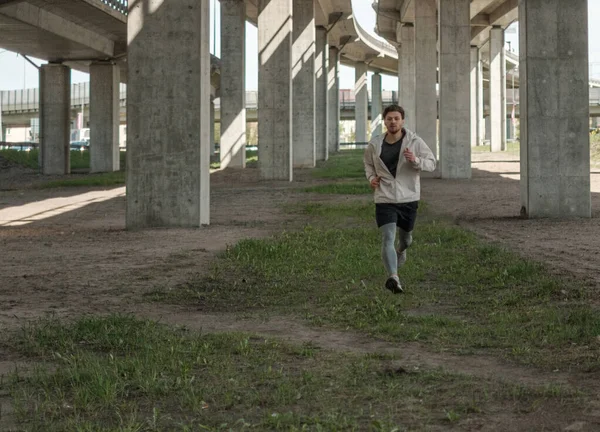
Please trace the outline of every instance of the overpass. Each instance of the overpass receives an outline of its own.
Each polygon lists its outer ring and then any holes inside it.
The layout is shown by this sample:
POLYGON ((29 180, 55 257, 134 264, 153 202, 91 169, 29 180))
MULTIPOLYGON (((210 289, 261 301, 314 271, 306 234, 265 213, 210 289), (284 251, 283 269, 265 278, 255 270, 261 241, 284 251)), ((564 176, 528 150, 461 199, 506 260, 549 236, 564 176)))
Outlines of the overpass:
MULTIPOLYGON (((589 110, 586 34, 587 9, 580 0, 565 5, 556 0, 377 0, 377 30, 389 43, 384 43, 366 34, 353 17, 352 0, 221 0, 221 45, 220 86, 223 166, 244 167, 246 108, 244 85, 244 20, 250 20, 258 26, 259 70, 259 170, 262 179, 292 181, 294 167, 313 166, 339 144, 336 133, 340 110, 338 103, 338 64, 353 64, 356 72, 355 109, 357 140, 366 139, 368 115, 367 70, 373 70, 372 122, 378 131, 381 112, 381 73, 398 73, 400 100, 413 115, 406 120, 437 152, 438 97, 435 88, 439 80, 440 174, 441 178, 470 178, 470 132, 483 117, 484 75, 488 69, 490 116, 492 120, 492 149, 501 149, 505 140, 501 127, 506 118, 505 85, 507 63, 503 43, 503 29, 517 18, 521 21, 521 42, 518 83, 524 112, 522 133, 527 143, 547 141, 549 131, 566 142, 565 151, 539 152, 537 147, 525 145, 524 207, 526 215, 589 216, 589 175, 585 187, 585 151, 589 110), (557 155, 565 152, 584 159, 571 161, 562 177, 528 155, 557 155), (552 184, 553 192, 535 201, 529 191, 541 184, 552 184), (567 189, 575 194, 572 199, 561 198, 567 189), (566 186, 567 177, 582 187, 566 186), (543 27, 549 19, 561 25, 543 27), (537 170, 535 176, 528 176, 530 168, 537 170)), ((210 132, 211 64, 208 48, 209 30, 208 3, 189 0, 171 1, 73 0, 65 3, 51 0, 2 0, 0 25, 15 30, 5 48, 51 60, 41 71, 41 123, 44 131, 42 147, 44 172, 65 172, 64 145, 69 113, 68 67, 89 68, 92 88, 90 122, 99 135, 92 141, 110 143, 119 118, 119 81, 128 82, 128 227, 165 226, 195 226, 209 221, 208 137, 210 132)), ((117 167, 110 161, 109 170, 117 167)))
MULTIPOLYGON (((29 127, 32 119, 39 118, 39 89, 34 88, 23 90, 0 91, 0 101, 2 124, 3 128, 29 127)), ((84 124, 88 125, 90 110, 90 89, 89 82, 71 85, 71 109, 70 116, 72 123, 76 119, 78 114, 84 112, 84 124)), ((356 102, 356 95, 354 91, 341 89, 338 96, 338 100, 340 111, 340 120, 355 120, 356 102)), ((258 122, 258 91, 245 91, 246 122, 258 122)), ((589 97, 589 117, 600 117, 600 86, 590 88, 589 97)), ((119 92, 119 118, 120 124, 126 124, 127 120, 126 113, 126 84, 121 84, 119 92)), ((397 91, 381 91, 381 99, 383 106, 399 102, 397 91)), ((216 98, 214 102, 214 121, 219 124, 221 120, 220 98, 216 98)), ((514 97, 516 108, 515 116, 519 118, 519 88, 515 86, 514 97)), ((511 107, 513 100, 513 87, 506 87, 507 105, 511 107)), ((373 119, 371 115, 373 97, 372 92, 368 92, 369 120, 373 119)), ((484 100, 484 117, 489 115, 489 101, 484 100)))

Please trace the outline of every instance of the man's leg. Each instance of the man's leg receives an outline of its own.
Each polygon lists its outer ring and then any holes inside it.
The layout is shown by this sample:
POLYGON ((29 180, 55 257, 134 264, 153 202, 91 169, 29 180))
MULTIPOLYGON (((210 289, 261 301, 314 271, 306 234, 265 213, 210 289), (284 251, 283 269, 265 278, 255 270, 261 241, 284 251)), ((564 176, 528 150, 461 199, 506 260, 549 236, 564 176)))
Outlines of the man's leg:
POLYGON ((406 231, 399 227, 399 241, 398 258, 397 262, 398 268, 402 267, 406 261, 406 251, 412 243, 412 231, 406 231))
POLYGON ((388 274, 388 278, 386 282, 386 288, 395 293, 403 292, 398 278, 397 253, 395 249, 396 225, 395 223, 388 223, 380 227, 382 234, 382 257, 385 268, 388 274))

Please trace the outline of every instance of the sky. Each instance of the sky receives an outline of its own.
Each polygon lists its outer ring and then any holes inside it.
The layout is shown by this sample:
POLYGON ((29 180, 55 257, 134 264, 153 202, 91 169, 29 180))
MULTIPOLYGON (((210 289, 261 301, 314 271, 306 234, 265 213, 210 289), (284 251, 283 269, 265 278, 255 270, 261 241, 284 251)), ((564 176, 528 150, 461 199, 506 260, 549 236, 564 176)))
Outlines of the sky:
MULTIPOLYGON (((38 87, 38 70, 16 53, 0 49, 0 90, 9 90, 38 87)), ((589 58, 591 75, 600 79, 600 26, 595 25, 597 21, 592 17, 600 17, 600 0, 588 0, 589 58)), ((258 78, 257 29, 252 24, 246 23, 246 90, 256 90, 258 86, 258 78)), ((374 34, 375 22, 375 13, 372 7, 373 0, 352 0, 354 10, 361 26, 374 34)), ((220 12, 218 0, 210 0, 211 6, 211 52, 220 55, 219 30, 220 32, 219 18, 220 12), (215 42, 214 36, 215 32, 217 37, 215 42)), ((354 69, 342 65, 340 73, 340 89, 354 89, 354 69)), ((518 23, 516 23, 507 30, 506 37, 507 44, 513 51, 518 52, 518 23)), ((383 74, 382 79, 382 90, 397 90, 397 77, 383 74)), ((72 83, 89 81, 89 75, 76 71, 72 71, 72 83)), ((38 66, 44 62, 36 59, 32 59, 38 66)), ((368 82, 370 88, 370 76, 368 82)))

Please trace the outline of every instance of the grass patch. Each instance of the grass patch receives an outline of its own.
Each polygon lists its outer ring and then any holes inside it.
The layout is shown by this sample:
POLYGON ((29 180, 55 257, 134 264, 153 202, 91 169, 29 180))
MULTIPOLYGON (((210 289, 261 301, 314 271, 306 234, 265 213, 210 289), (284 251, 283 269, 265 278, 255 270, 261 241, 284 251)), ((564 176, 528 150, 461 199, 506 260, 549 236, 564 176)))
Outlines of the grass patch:
MULTIPOLYGON (((286 207, 288 211, 301 215, 308 224, 300 231, 283 233, 270 239, 242 241, 229 249, 215 264, 211 274, 168 290, 157 289, 147 294, 149 298, 160 301, 197 304, 204 309, 245 311, 266 308, 304 316, 316 323, 356 329, 394 341, 419 341, 437 349, 465 353, 485 352, 548 368, 594 370, 600 368, 600 346, 595 339, 600 333, 600 317, 587 303, 590 296, 578 282, 555 277, 542 265, 528 261, 498 246, 482 242, 475 235, 430 214, 426 205, 421 205, 408 263, 401 271, 401 279, 407 294, 395 297, 382 288, 385 277, 380 255, 380 235, 374 223, 374 203, 354 202, 341 205, 310 203, 286 207)), ((360 165, 360 155, 356 152, 339 157, 356 163, 360 165)))
MULTIPOLYGON (((506 152, 508 153, 512 153, 519 154, 520 150, 520 142, 518 141, 511 141, 507 142, 507 148, 506 152)), ((490 144, 486 144, 488 145, 484 145, 476 146, 471 148, 473 153, 479 153, 490 152, 491 148, 490 144)))
POLYGON ((330 155, 329 160, 325 162, 319 162, 316 168, 312 171, 312 175, 317 178, 328 178, 332 179, 337 178, 365 178, 364 167, 362 161, 364 150, 345 150, 338 153, 330 155))
MULTIPOLYGON (((39 169, 38 159, 39 151, 38 149, 33 149, 29 151, 21 151, 6 149, 0 151, 0 156, 12 162, 22 166, 34 169, 39 169)), ((71 170, 75 170, 90 169, 90 151, 86 150, 82 151, 78 150, 70 150, 70 166, 71 170)), ((126 152, 119 152, 121 170, 124 170, 126 166, 126 152)))
POLYGON ((341 183, 334 183, 310 187, 303 189, 304 192, 326 194, 351 194, 355 195, 366 194, 372 194, 372 190, 366 180, 361 182, 341 183))
MULTIPOLYGON (((246 161, 247 167, 255 167, 258 161, 258 151, 256 150, 247 150, 246 153, 246 161)), ((219 169, 221 165, 219 160, 210 164, 210 168, 213 169, 219 169)))
POLYGON ((39 188, 43 189, 60 187, 95 186, 105 186, 124 185, 126 177, 125 171, 117 171, 113 172, 94 174, 82 175, 65 179, 49 181, 40 185, 39 188))
POLYGON ((43 364, 30 373, 17 370, 0 384, 0 388, 11 397, 17 423, 25 430, 50 432, 68 430, 86 431, 241 430, 370 430, 375 431, 414 430, 426 424, 437 429, 466 421, 493 407, 501 406, 509 411, 542 409, 546 401, 573 408, 577 406, 579 394, 555 386, 536 388, 503 384, 437 370, 404 370, 393 355, 367 355, 324 351, 311 344, 293 345, 248 334, 198 334, 124 316, 110 316, 99 318, 84 317, 71 324, 48 318, 27 326, 12 341, 12 348, 43 364))
POLYGON ((9 161, 18 165, 29 168, 34 169, 39 169, 38 160, 38 150, 24 151, 15 150, 11 149, 2 149, 0 152, 0 156, 9 161))

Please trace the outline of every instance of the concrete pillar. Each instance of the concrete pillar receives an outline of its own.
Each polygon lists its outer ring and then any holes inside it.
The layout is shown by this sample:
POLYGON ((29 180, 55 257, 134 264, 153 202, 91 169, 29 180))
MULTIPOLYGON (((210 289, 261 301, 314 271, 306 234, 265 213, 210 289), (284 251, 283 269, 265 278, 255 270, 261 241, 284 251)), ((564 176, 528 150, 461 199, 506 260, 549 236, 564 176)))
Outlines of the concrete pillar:
POLYGON ((41 66, 39 75, 40 83, 40 164, 43 174, 56 174, 61 175, 70 173, 70 137, 71 69, 63 65, 50 63, 41 66))
POLYGON ((120 71, 119 66, 108 63, 92 63, 90 69, 90 172, 108 172, 120 170, 119 139, 120 109, 120 71))
POLYGON ((374 73, 372 76, 372 91, 371 114, 371 135, 374 136, 381 135, 383 130, 383 126, 382 115, 383 111, 382 98, 382 88, 381 73, 374 73))
POLYGON ((368 68, 366 63, 362 62, 357 62, 355 65, 355 142, 362 143, 367 142, 368 112, 367 74, 368 68))
POLYGON ((210 134, 210 155, 211 157, 216 154, 215 135, 215 108, 214 97, 210 96, 210 118, 209 122, 210 134))
POLYGON ((505 92, 506 92, 505 71, 504 36, 504 30, 500 27, 493 27, 490 32, 490 47, 489 51, 490 55, 489 63, 490 67, 490 106, 491 128, 491 152, 506 150, 506 139, 505 135, 506 125, 505 92))
POLYGON ((482 96, 479 94, 483 90, 480 84, 482 82, 481 75, 480 49, 476 46, 470 46, 470 65, 471 69, 470 74, 470 106, 471 146, 473 147, 481 145, 481 122, 483 121, 482 112, 483 107, 479 104, 483 102, 482 96))
POLYGON ((415 73, 416 77, 415 106, 416 115, 415 122, 415 130, 431 149, 433 153, 437 158, 437 95, 436 91, 437 73, 437 33, 436 0, 421 0, 415 3, 415 73))
POLYGON ((297 168, 311 168, 315 166, 316 160, 315 127, 315 29, 314 21, 315 17, 314 4, 313 0, 293 0, 293 44, 292 48, 293 106, 292 110, 293 116, 293 137, 292 141, 293 151, 293 166, 297 168))
POLYGON ((589 133, 588 128, 589 117, 588 16, 587 0, 571 0, 566 8, 562 0, 528 0, 519 2, 520 109, 521 139, 521 190, 522 214, 532 218, 539 217, 591 217, 590 166, 589 133))
POLYGON ((222 168, 231 167, 242 168, 246 167, 246 117, 245 94, 245 26, 246 12, 244 0, 221 0, 221 29, 220 116, 221 121, 220 158, 222 168))
POLYGON ((258 129, 258 163, 261 179, 284 180, 293 181, 292 158, 292 0, 258 0, 258 50, 259 54, 258 87, 258 110, 259 114, 258 129))
POLYGON ((339 49, 336 47, 329 47, 328 72, 328 153, 330 154, 339 151, 339 132, 340 114, 339 91, 339 49))
POLYGON ((316 135, 316 159, 323 161, 328 159, 328 57, 327 28, 319 26, 316 30, 315 76, 316 82, 316 111, 315 115, 316 135))
POLYGON ((399 105, 403 107, 405 111, 405 127, 411 130, 415 131, 416 121, 416 110, 415 93, 416 87, 415 64, 415 29, 414 25, 410 23, 406 23, 401 28, 401 45, 398 50, 399 68, 398 66, 399 80, 398 86, 399 92, 399 105))
POLYGON ((127 202, 126 225, 129 229, 157 226, 180 227, 197 227, 210 222, 210 179, 209 174, 210 152, 210 25, 209 2, 199 2, 195 0, 182 0, 157 3, 150 9, 147 2, 130 2, 128 9, 128 77, 127 100, 128 129, 127 134, 127 202))
POLYGON ((486 137, 486 126, 487 124, 484 118, 484 92, 485 90, 483 86, 483 64, 481 56, 481 50, 480 48, 478 57, 479 59, 477 72, 478 76, 477 81, 477 108, 478 130, 477 141, 476 145, 483 145, 484 138, 486 137))
POLYGON ((440 1, 439 20, 440 46, 439 61, 440 92, 439 103, 439 159, 441 178, 460 179, 467 179, 471 177, 471 117, 470 76, 471 70, 470 55, 470 42, 471 38, 470 21, 470 0, 440 1))

